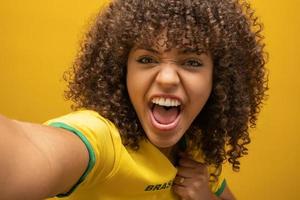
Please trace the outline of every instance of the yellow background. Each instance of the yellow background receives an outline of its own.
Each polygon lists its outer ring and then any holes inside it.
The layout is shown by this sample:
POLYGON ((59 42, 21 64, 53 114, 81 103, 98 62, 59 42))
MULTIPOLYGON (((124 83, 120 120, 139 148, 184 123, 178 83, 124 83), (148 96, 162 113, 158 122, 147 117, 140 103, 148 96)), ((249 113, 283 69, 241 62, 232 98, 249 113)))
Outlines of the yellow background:
MULTIPOLYGON (((62 79, 62 73, 70 66, 78 48, 78 43, 87 26, 90 19, 97 11, 102 1, 91 0, 87 1, 71 0, 48 0, 44 1, 32 0, 22 1, 24 0, 8 1, 0 0, 0 113, 12 118, 40 123, 50 118, 69 112, 69 103, 64 101, 63 92, 65 85, 62 79)), ((257 128, 251 132, 252 136, 252 143, 249 147, 249 156, 241 160, 242 166, 240 173, 234 173, 226 169, 227 177, 230 187, 238 198, 244 200, 267 200, 300 199, 299 183, 300 175, 299 169, 300 163, 300 133, 299 129, 300 101, 300 53, 299 27, 300 21, 299 12, 300 0, 254 0, 254 6, 265 25, 265 32, 267 47, 270 57, 268 65, 270 81, 269 98, 264 107, 259 119, 257 128)))

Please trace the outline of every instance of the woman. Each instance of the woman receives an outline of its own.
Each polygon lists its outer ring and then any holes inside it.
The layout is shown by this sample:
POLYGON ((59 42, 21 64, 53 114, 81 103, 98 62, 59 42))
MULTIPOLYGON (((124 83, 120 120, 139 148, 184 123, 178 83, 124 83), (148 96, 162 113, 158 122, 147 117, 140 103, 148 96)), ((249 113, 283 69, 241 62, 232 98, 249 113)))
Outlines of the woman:
POLYGON ((250 143, 248 126, 255 126, 257 116, 267 88, 264 67, 265 62, 261 32, 261 28, 248 3, 229 0, 189 0, 184 1, 168 0, 117 0, 112 2, 100 13, 91 29, 87 34, 73 67, 66 75, 70 87, 65 96, 74 101, 78 111, 50 120, 43 125, 34 124, 10 120, 2 117, 0 123, 0 129, 2 134, 0 151, 5 153, 1 160, 0 180, 4 180, 4 186, 0 190, 1 199, 39 199, 56 196, 68 199, 229 199, 235 199, 221 172, 222 165, 227 159, 235 171, 239 169, 239 158, 247 153, 246 144, 250 143))

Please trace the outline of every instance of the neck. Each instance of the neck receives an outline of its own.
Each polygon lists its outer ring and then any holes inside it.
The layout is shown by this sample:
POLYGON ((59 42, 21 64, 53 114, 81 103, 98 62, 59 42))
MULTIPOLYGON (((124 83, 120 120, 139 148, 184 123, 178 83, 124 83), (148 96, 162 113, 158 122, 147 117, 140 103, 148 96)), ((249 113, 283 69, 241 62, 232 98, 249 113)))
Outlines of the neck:
POLYGON ((177 157, 178 149, 176 146, 176 145, 172 147, 162 148, 158 148, 169 160, 169 161, 175 165, 177 157))
POLYGON ((169 160, 172 154, 171 153, 173 148, 171 147, 168 147, 164 148, 158 148, 169 160))

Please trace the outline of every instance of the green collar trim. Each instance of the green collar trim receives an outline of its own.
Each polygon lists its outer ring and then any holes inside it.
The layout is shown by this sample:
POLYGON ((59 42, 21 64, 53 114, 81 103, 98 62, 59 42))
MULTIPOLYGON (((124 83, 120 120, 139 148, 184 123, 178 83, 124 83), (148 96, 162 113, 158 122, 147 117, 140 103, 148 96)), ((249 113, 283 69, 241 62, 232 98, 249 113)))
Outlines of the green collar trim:
POLYGON ((225 179, 224 179, 221 185, 215 193, 215 195, 219 197, 223 192, 227 185, 227 183, 225 179))

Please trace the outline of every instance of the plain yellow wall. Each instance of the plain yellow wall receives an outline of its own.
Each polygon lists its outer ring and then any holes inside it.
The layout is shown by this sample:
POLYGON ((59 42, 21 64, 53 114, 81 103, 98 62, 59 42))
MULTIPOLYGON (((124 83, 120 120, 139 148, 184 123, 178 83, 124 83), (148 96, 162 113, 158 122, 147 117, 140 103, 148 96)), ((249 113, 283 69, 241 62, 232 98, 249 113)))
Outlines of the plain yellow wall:
MULTIPOLYGON (((13 1, 0 0, 0 11, 0 113, 10 117, 39 123, 53 117, 69 112, 69 104, 63 100, 63 92, 65 85, 61 78, 63 71, 70 66, 78 48, 78 43, 88 24, 90 18, 96 13, 102 2, 94 0, 85 1, 71 0, 49 0, 45 1, 31 0, 23 1, 19 0, 13 1)), ((269 98, 260 116, 257 129, 252 131, 252 143, 249 147, 249 156, 241 160, 242 166, 240 173, 234 173, 226 168, 227 178, 230 186, 238 198, 244 200, 267 200, 300 199, 299 185, 300 173, 298 167, 300 163, 300 132, 298 126, 300 122, 298 115, 300 115, 300 65, 300 42, 298 38, 300 19, 299 14, 300 0, 281 1, 277 0, 254 0, 254 5, 265 26, 266 45, 271 58, 267 66, 270 72, 270 85, 269 98)))

